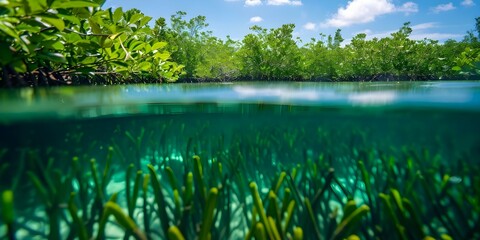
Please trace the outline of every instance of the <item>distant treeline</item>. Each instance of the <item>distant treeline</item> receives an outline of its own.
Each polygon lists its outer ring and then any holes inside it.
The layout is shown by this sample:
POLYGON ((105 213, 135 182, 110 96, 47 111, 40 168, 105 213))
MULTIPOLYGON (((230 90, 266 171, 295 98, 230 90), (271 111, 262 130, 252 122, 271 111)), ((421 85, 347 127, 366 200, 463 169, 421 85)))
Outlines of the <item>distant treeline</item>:
POLYGON ((185 21, 186 12, 178 12, 171 19, 171 26, 167 26, 164 19, 157 20, 154 27, 160 30, 160 39, 169 43, 166 48, 171 52, 173 61, 185 65, 184 74, 180 77, 179 81, 220 81, 249 80, 286 81, 290 80, 309 81, 350 81, 460 79, 471 79, 480 76, 480 17, 476 18, 476 30, 467 32, 462 41, 448 40, 443 43, 430 39, 414 40, 408 38, 413 31, 409 23, 405 23, 399 30, 384 38, 370 38, 364 33, 356 35, 348 44, 344 44, 344 39, 339 28, 332 37, 321 34, 319 39, 311 39, 308 43, 292 36, 296 25, 287 24, 275 29, 267 29, 257 26, 250 27, 252 32, 238 42, 228 38, 224 41, 203 30, 208 26, 203 15, 185 21))
POLYGON ((171 17, 169 26, 163 17, 151 22, 152 18, 135 9, 124 11, 120 8, 114 9, 102 9, 105 0, 12 0, 0 2, 0 87, 16 86, 100 84, 113 84, 178 81, 187 82, 253 80, 282 81, 359 81, 392 80, 471 79, 480 77, 480 17, 475 19, 475 30, 469 31, 462 41, 448 40, 443 43, 428 39, 412 41, 409 37, 412 31, 409 23, 405 23, 399 30, 388 37, 371 39, 365 34, 359 34, 345 45, 339 28, 333 36, 320 35, 319 39, 312 39, 308 43, 293 37, 295 25, 287 24, 275 29, 267 29, 256 26, 251 27, 252 32, 239 41, 217 38, 207 29, 208 25, 204 16, 186 19, 186 12, 179 12, 171 17))

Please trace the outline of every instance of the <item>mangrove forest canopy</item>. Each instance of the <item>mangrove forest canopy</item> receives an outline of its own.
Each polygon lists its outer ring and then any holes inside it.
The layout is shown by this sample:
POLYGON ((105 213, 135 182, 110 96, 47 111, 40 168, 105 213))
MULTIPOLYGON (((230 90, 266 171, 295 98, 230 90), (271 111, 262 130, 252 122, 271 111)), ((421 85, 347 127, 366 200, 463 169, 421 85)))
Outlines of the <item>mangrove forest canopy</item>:
POLYGON ((277 80, 338 81, 411 80, 452 79, 467 79, 478 78, 480 74, 480 16, 474 20, 474 30, 467 32, 462 41, 448 40, 442 43, 431 39, 415 40, 409 38, 412 31, 409 23, 405 23, 399 30, 384 38, 369 38, 365 33, 357 34, 349 43, 345 43, 339 28, 332 37, 320 34, 318 39, 312 39, 307 42, 293 36, 295 25, 287 24, 275 29, 267 29, 257 26, 251 27, 251 32, 241 40, 223 39, 215 36, 207 30, 208 24, 204 16, 188 18, 186 13, 180 11, 171 17, 168 25, 164 17, 155 20, 135 9, 125 11, 121 8, 101 8, 105 0, 0 0, 0 86, 5 87, 46 85, 113 84, 148 82, 191 81, 277 80))

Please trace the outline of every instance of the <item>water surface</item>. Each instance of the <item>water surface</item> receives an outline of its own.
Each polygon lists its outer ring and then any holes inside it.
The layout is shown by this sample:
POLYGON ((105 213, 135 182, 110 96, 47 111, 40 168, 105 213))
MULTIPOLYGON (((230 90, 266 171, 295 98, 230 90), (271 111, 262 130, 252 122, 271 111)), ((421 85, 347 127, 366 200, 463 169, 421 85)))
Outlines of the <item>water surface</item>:
POLYGON ((129 85, 113 86, 64 87, 43 89, 0 90, 0 116, 3 122, 17 119, 48 118, 91 118, 108 115, 121 115, 149 113, 157 114, 150 105, 159 105, 157 111, 161 110, 164 105, 166 111, 169 106, 182 105, 177 111, 187 112, 191 110, 189 105, 207 104, 212 105, 220 112, 227 111, 232 105, 253 104, 322 107, 337 108, 368 107, 380 107, 384 109, 407 108, 411 109, 426 108, 436 108, 478 111, 480 103, 480 82, 476 81, 464 82, 397 82, 375 83, 281 83, 233 83, 218 84, 214 83, 196 84, 129 85))

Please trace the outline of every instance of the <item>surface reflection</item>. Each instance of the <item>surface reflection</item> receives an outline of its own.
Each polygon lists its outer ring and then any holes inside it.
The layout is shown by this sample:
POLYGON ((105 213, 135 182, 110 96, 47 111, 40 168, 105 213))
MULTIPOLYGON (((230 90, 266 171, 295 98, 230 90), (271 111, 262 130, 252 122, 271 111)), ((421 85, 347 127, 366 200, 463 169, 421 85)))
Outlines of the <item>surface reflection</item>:
MULTIPOLYGON (((106 115, 136 114, 141 113, 149 114, 153 105, 182 105, 211 104, 210 111, 223 111, 225 105, 258 104, 294 106, 305 106, 339 108, 359 107, 406 108, 439 108, 474 111, 480 111, 480 81, 448 82, 443 82, 343 83, 281 82, 270 83, 266 82, 249 82, 230 84, 218 84, 214 83, 200 84, 125 85, 115 86, 99 86, 44 88, 33 89, 29 88, 12 90, 0 90, 0 120, 5 121, 12 121, 16 119, 32 119, 46 117, 87 117, 91 118, 106 115)), ((160 110, 154 109, 155 114, 160 110)))

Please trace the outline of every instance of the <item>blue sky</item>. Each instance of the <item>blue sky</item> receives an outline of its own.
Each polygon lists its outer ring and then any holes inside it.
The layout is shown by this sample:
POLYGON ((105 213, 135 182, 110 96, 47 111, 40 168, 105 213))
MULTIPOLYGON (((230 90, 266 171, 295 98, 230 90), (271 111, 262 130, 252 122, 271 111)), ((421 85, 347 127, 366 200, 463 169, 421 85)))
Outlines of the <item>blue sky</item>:
POLYGON ((144 13, 154 18, 163 17, 167 19, 178 11, 186 11, 188 19, 199 15, 206 16, 209 26, 207 30, 212 31, 215 36, 223 38, 229 35, 234 39, 239 40, 252 31, 248 29, 255 24, 267 28, 277 28, 283 24, 292 23, 296 25, 294 35, 306 41, 313 37, 320 38, 320 33, 333 34, 337 28, 342 29, 342 36, 347 40, 359 33, 366 33, 370 37, 384 37, 397 30, 402 26, 404 22, 410 21, 413 31, 411 38, 416 39, 428 38, 443 41, 449 39, 461 40, 468 30, 474 30, 475 18, 480 16, 480 0, 406 0, 344 0, 338 1, 324 0, 182 0, 107 0, 103 8, 121 7, 125 10, 132 8, 140 9, 144 13))

